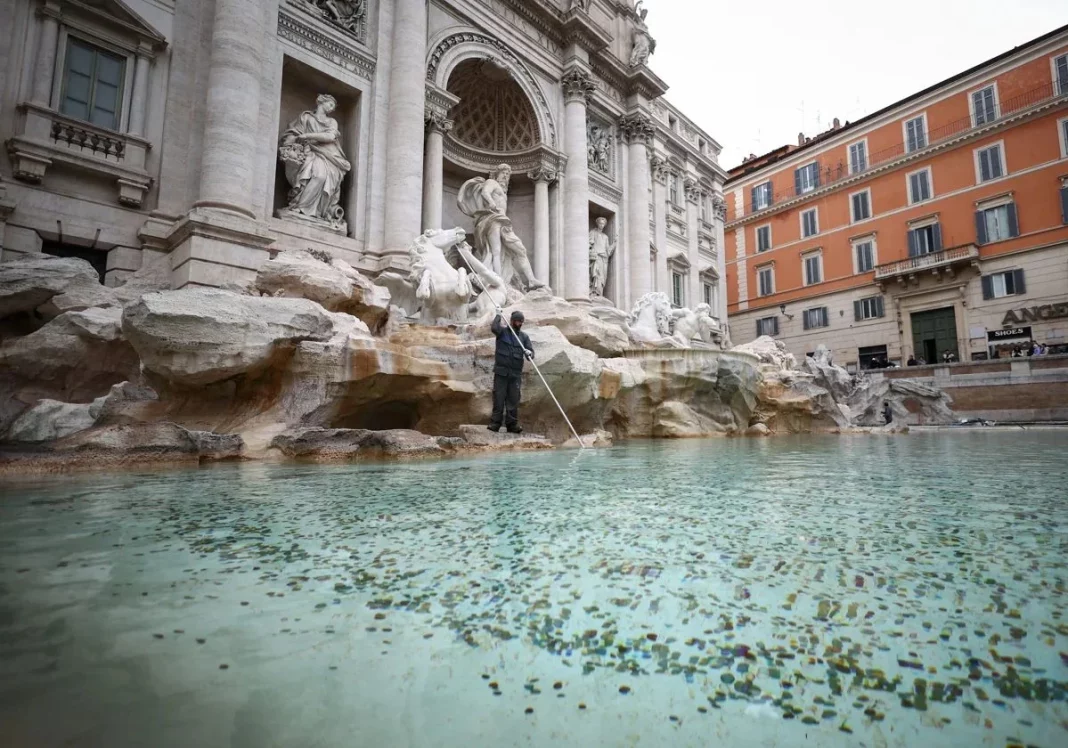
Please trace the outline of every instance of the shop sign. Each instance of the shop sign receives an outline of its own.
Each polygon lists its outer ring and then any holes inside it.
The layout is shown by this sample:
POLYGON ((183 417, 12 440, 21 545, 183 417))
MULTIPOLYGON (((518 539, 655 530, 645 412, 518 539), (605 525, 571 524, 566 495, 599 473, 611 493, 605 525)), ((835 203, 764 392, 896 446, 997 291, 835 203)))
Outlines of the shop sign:
POLYGON ((1007 311, 1002 321, 1002 325, 1016 325, 1026 322, 1036 322, 1059 318, 1068 318, 1068 302, 1054 303, 1007 311))
POLYGON ((996 341, 1008 339, 1027 338, 1031 338, 1032 334, 1032 328, 1029 326, 1025 327, 1021 327, 1004 329, 991 331, 987 333, 988 341, 996 341))

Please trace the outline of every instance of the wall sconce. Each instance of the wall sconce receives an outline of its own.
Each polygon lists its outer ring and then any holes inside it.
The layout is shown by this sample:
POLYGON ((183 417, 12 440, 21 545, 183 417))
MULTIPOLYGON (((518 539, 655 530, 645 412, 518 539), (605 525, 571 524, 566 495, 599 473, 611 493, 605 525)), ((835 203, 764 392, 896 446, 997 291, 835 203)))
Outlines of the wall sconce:
POLYGON ((794 317, 794 315, 786 313, 786 309, 784 304, 780 304, 779 309, 780 313, 787 317, 788 319, 792 320, 794 317))

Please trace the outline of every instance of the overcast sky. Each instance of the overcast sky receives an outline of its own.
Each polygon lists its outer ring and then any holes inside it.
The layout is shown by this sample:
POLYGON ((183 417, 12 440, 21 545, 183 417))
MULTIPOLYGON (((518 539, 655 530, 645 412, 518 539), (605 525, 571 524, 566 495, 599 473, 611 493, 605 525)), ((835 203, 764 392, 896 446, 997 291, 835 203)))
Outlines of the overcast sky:
POLYGON ((797 140, 798 131, 812 135, 829 128, 834 116, 845 122, 872 112, 1067 23, 1068 0, 924 0, 908 3, 855 0, 745 0, 727 3, 720 0, 645 0, 650 29, 658 44, 650 66, 671 86, 666 97, 725 147, 719 163, 729 170, 750 153, 760 154, 797 140))

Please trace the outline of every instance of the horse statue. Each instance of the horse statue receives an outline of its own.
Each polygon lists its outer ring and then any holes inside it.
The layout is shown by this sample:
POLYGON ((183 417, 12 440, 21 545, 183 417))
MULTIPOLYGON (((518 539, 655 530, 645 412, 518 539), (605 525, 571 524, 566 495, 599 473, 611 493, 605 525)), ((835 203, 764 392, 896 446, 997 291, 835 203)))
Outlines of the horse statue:
POLYGON ((686 343, 673 336, 671 328, 673 316, 671 305, 666 294, 662 292, 652 292, 644 295, 637 300, 628 319, 628 330, 633 341, 656 347, 687 347, 686 343))
POLYGON ((421 305, 421 323, 428 325, 433 325, 467 321, 469 300, 474 290, 465 267, 456 268, 447 260, 446 251, 465 241, 467 233, 461 228, 447 230, 428 229, 409 246, 409 282, 415 289, 415 298, 421 305))

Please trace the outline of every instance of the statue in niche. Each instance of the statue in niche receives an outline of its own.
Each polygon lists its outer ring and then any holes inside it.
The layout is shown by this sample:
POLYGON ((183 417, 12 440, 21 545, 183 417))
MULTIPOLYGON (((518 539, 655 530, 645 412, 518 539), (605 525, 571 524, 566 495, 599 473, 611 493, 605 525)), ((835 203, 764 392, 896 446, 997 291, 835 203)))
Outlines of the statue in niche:
POLYGON ((640 0, 634 9, 638 17, 637 26, 634 31, 633 44, 630 60, 630 66, 637 66, 647 64, 650 56, 655 52, 656 42, 651 36, 646 21, 648 10, 643 8, 640 0))
POLYGON ((604 230, 607 224, 607 219, 603 217, 598 217, 595 222, 595 226, 589 233, 589 260, 590 290, 591 296, 603 298, 604 291, 608 276, 609 262, 616 249, 617 242, 610 240, 604 230))
POLYGON ((291 186, 287 207, 278 212, 279 217, 290 217, 324 223, 332 230, 342 232, 346 230, 344 211, 339 204, 341 182, 352 168, 340 145, 340 133, 337 121, 329 116, 336 108, 336 100, 327 93, 317 97, 315 111, 304 111, 288 125, 280 140, 279 157, 284 164, 286 177, 291 186))
POLYGON ((588 11, 589 7, 590 0, 571 0, 569 10, 575 10, 588 11))
POLYGON ((588 162, 591 167, 606 175, 610 173, 611 157, 611 136, 610 129, 590 122, 587 133, 588 162))
POLYGON ((507 191, 512 172, 511 166, 502 163, 488 178, 476 177, 465 182, 458 193, 457 202, 459 209, 474 220, 475 226, 474 234, 476 247, 482 254, 482 259, 489 258, 489 267, 507 282, 525 291, 545 287, 544 283, 535 278, 525 246, 514 231, 511 219, 507 215, 507 191))
POLYGON ((332 23, 358 35, 361 33, 361 25, 366 14, 366 0, 305 0, 312 4, 332 23))

